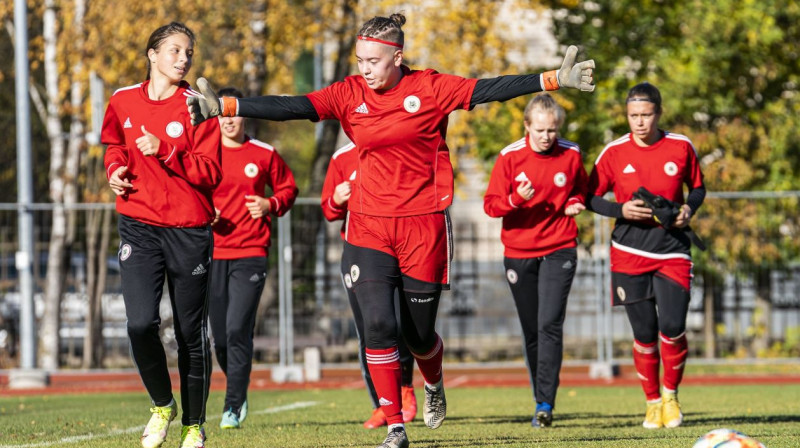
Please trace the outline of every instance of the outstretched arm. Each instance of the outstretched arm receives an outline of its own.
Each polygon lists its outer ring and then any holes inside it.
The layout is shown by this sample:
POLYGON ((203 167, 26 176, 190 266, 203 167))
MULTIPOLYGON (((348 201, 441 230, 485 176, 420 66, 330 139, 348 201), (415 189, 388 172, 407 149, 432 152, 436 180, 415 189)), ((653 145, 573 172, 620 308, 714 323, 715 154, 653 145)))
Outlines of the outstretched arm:
POLYGON ((308 119, 314 121, 319 121, 319 116, 309 99, 305 96, 274 96, 274 95, 240 99, 232 97, 218 98, 205 78, 197 78, 198 95, 187 98, 187 106, 194 126, 214 116, 237 116, 264 119, 274 121, 282 121, 300 119, 308 119))
POLYGON ((520 96, 547 90, 556 90, 562 87, 574 88, 584 91, 594 91, 593 76, 594 60, 589 60, 577 63, 575 61, 578 50, 576 46, 570 46, 568 49, 560 69, 539 74, 511 75, 488 79, 478 79, 470 101, 470 108, 480 104, 495 101, 505 101, 520 96))

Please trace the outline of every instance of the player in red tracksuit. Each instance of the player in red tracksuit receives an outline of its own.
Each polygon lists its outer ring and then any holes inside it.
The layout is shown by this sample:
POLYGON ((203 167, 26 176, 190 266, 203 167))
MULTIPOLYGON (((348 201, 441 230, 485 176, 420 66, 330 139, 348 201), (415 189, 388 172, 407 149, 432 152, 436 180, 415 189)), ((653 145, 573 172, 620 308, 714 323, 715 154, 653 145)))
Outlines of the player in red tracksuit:
MULTIPOLYGON (((214 206, 218 211, 218 220, 213 224, 214 248, 210 285, 209 315, 215 351, 219 365, 226 374, 227 386, 222 418, 219 425, 223 429, 239 428, 247 414, 247 392, 252 365, 255 318, 258 305, 265 283, 271 219, 271 215, 282 216, 292 207, 298 192, 292 172, 274 148, 270 145, 245 135, 244 117, 220 117, 219 122, 222 134, 222 180, 213 193, 214 206), (265 197, 265 187, 271 188, 272 196, 265 197)), ((227 87, 219 92, 220 96, 242 97, 241 91, 227 87)))
MULTIPOLYGON (((345 220, 347 215, 347 205, 357 180, 357 151, 354 144, 348 143, 334 153, 329 163, 321 195, 321 206, 325 217, 328 221, 345 220)), ((363 378, 373 405, 373 415, 364 422, 364 427, 370 429, 386 425, 386 420, 366 362, 366 347, 364 337, 364 323, 361 311, 352 288, 352 282, 348 283, 350 263, 343 257, 342 268, 342 278, 353 314, 359 341, 359 358, 363 378)), ((413 376, 414 360, 402 338, 397 338, 401 369, 401 385, 402 411, 404 423, 412 421, 416 415, 417 408, 413 385, 413 376)), ((345 225, 343 224, 341 232, 342 239, 344 239, 345 225)))
POLYGON ((148 74, 146 82, 117 90, 110 99, 103 123, 102 142, 107 145, 104 161, 110 187, 117 196, 116 207, 121 216, 119 222, 120 247, 119 254, 122 284, 132 356, 153 404, 151 418, 140 440, 144 448, 159 447, 165 441, 169 424, 177 414, 165 353, 159 334, 160 319, 159 309, 165 278, 168 284, 178 351, 183 429, 181 439, 181 448, 204 447, 205 408, 210 378, 210 355, 206 330, 208 273, 212 247, 210 223, 213 219, 212 192, 220 180, 220 132, 218 124, 212 121, 193 127, 185 107, 187 97, 197 95, 183 79, 191 67, 194 48, 194 35, 185 25, 174 22, 156 29, 151 35, 146 48, 148 74))
POLYGON ((690 233, 686 230, 690 220, 703 202, 706 192, 695 148, 687 137, 659 129, 658 124, 661 114, 661 94, 655 86, 645 82, 632 87, 627 96, 627 117, 631 132, 608 144, 599 155, 590 177, 588 192, 590 209, 602 215, 616 218, 610 253, 613 305, 624 305, 634 334, 633 360, 647 400, 646 416, 643 424, 644 428, 675 427, 680 425, 683 418, 677 396, 677 390, 682 378, 687 354, 685 329, 690 297, 692 270, 690 233), (653 213, 642 199, 632 199, 634 191, 642 187, 680 205, 680 212, 672 225, 662 226, 653 219, 653 213), (603 194, 612 190, 617 202, 603 200, 603 194), (660 393, 659 364, 663 364, 663 393, 660 393), (688 187, 689 193, 684 202, 683 186, 688 187))
POLYGON ((548 93, 537 96, 528 103, 524 115, 526 136, 502 150, 495 163, 484 200, 484 210, 491 217, 502 217, 501 239, 505 247, 504 262, 507 278, 515 303, 524 335, 525 351, 536 407, 532 423, 534 427, 551 426, 563 354, 563 327, 568 296, 577 266, 577 227, 573 217, 584 210, 587 178, 578 144, 558 138, 558 131, 566 117, 564 111, 548 93))
POLYGON ((574 64, 577 47, 570 47, 560 70, 537 74, 505 76, 489 79, 469 79, 428 70, 413 70, 403 64, 404 16, 394 13, 390 18, 374 17, 365 23, 357 35, 356 58, 360 74, 303 96, 269 96, 241 99, 216 97, 204 80, 197 80, 205 95, 186 102, 196 124, 214 115, 252 117, 273 120, 304 119, 338 119, 350 140, 358 147, 359 184, 348 204, 345 251, 350 263, 349 276, 364 319, 367 363, 388 423, 388 434, 381 447, 405 447, 409 444, 401 413, 401 380, 397 336, 402 333, 425 381, 424 421, 429 428, 439 428, 446 414, 446 403, 442 379, 443 343, 434 329, 441 290, 449 288, 449 266, 452 250, 449 218, 446 210, 453 197, 453 172, 445 139, 449 114, 458 109, 469 109, 481 103, 505 100, 529 93, 566 87, 592 90, 592 60, 574 64), (393 294, 401 287, 404 294, 399 306, 402 331, 398 333, 393 294))

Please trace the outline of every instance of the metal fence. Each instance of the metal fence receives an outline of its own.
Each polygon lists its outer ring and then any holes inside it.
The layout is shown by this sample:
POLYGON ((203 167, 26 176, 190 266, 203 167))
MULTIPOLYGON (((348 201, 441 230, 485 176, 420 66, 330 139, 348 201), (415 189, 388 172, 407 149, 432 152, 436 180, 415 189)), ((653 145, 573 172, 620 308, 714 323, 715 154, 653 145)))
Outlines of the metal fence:
MULTIPOLYGON (((752 207, 760 219, 758 232, 746 231, 744 223, 697 229, 703 235, 743 238, 741 247, 776 248, 784 253, 781 263, 730 262, 724 256, 706 257, 696 262, 714 270, 714 275, 695 275, 687 329, 693 355, 711 357, 765 355, 747 350, 757 333, 758 299, 764 286, 763 273, 766 266, 769 309, 767 336, 771 356, 792 355, 800 346, 800 266, 792 256, 794 211, 800 193, 710 194, 701 214, 752 207), (705 311, 710 299, 714 306, 714 317, 708 320, 705 311), (714 343, 709 353, 709 334, 714 343)), ((341 224, 322 221, 317 198, 300 198, 288 215, 274 222, 267 283, 258 312, 255 343, 257 362, 287 364, 299 359, 305 347, 319 347, 324 363, 353 362, 357 359, 357 342, 348 303, 339 274, 341 224)), ((454 255, 451 291, 443 293, 437 327, 445 342, 447 359, 470 362, 522 360, 522 334, 503 269, 500 221, 484 215, 481 201, 456 201, 451 209, 454 233, 454 255)), ((600 361, 630 357, 631 332, 623 310, 609 307, 608 242, 612 223, 607 219, 586 212, 579 220, 585 242, 580 245, 578 269, 568 303, 565 330, 565 360, 600 361)), ((76 230, 61 310, 62 365, 81 365, 87 304, 86 283, 86 234, 96 230, 86 226, 91 209, 114 207, 110 204, 75 207, 76 230)), ((13 204, 0 204, 0 369, 17 365, 17 326, 19 306, 14 255, 17 249, 17 207, 13 204)), ((114 216, 103 299, 104 366, 130 366, 117 258, 116 212, 114 216)), ((36 303, 37 318, 41 317, 51 212, 50 206, 39 204, 34 212, 36 303)), ((169 325, 171 314, 166 290, 162 308, 164 344, 175 345, 169 325)))

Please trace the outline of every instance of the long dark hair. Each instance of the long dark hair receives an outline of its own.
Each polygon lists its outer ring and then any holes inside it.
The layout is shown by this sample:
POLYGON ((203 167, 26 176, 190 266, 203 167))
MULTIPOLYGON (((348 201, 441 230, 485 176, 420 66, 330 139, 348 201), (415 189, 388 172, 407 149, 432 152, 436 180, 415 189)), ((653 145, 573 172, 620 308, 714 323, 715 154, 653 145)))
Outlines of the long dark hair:
POLYGON ((154 31, 150 36, 146 47, 144 53, 147 58, 147 66, 146 79, 149 80, 150 76, 151 65, 148 54, 150 49, 158 50, 164 41, 171 35, 182 33, 189 37, 193 47, 195 43, 195 35, 187 26, 179 22, 172 22, 160 27, 154 31))

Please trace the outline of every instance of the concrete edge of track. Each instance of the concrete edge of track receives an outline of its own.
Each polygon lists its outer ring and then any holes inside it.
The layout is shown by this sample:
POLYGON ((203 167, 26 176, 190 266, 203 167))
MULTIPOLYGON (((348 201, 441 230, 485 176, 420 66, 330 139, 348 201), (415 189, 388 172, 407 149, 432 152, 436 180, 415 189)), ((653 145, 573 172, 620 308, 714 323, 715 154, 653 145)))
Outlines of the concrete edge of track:
MULTIPOLYGON (((48 383, 44 388, 14 389, 9 388, 9 370, 0 370, 0 396, 18 395, 71 394, 143 391, 143 387, 137 372, 132 369, 120 370, 62 370, 48 374, 48 383)), ((455 364, 444 365, 445 380, 448 387, 529 387, 528 373, 523 363, 455 364)), ((252 390, 331 389, 364 388, 359 368, 354 364, 340 365, 322 365, 319 381, 287 382, 277 382, 273 380, 271 366, 260 365, 253 368, 250 386, 252 390)), ((731 364, 739 366, 734 373, 696 374, 689 370, 684 378, 683 385, 703 385, 786 384, 800 384, 800 359, 793 362, 777 362, 775 368, 766 369, 769 373, 764 373, 759 369, 753 369, 756 373, 747 371, 746 364, 740 362, 731 364)), ((593 377, 589 363, 571 362, 563 365, 560 377, 561 387, 638 386, 639 381, 631 364, 618 364, 617 375, 608 378, 593 377)), ((211 390, 218 391, 225 390, 225 376, 216 368, 212 375, 211 390)), ((171 373, 174 387, 179 385, 177 369, 172 369, 171 373)), ((421 377, 416 373, 414 382, 421 386, 421 377)))

